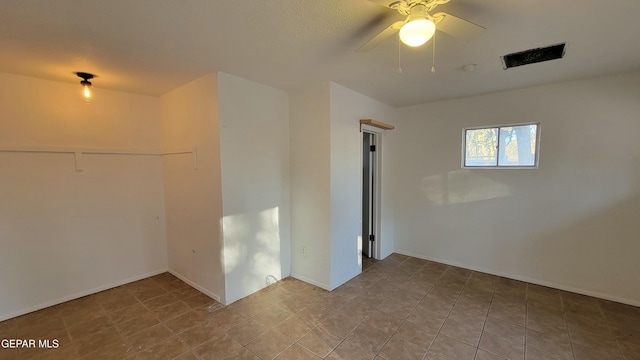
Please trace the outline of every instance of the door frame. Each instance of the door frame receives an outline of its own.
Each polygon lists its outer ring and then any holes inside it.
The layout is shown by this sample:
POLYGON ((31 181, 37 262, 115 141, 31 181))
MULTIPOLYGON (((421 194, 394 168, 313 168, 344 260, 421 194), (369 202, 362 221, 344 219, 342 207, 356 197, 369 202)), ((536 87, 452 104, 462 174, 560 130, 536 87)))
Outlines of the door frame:
MULTIPOLYGON (((366 132, 374 135, 374 145, 376 146, 375 167, 373 175, 374 176, 373 187, 374 198, 373 205, 374 210, 373 212, 375 241, 372 247, 373 254, 372 258, 380 260, 381 243, 383 240, 381 234, 381 213, 382 163, 383 133, 380 129, 362 124, 360 130, 360 149, 363 149, 363 138, 362 133, 366 132)), ((363 169, 364 154, 361 153, 360 158, 360 169, 363 169)), ((361 203, 364 201, 362 197, 363 187, 362 179, 361 177, 360 184, 361 203)))

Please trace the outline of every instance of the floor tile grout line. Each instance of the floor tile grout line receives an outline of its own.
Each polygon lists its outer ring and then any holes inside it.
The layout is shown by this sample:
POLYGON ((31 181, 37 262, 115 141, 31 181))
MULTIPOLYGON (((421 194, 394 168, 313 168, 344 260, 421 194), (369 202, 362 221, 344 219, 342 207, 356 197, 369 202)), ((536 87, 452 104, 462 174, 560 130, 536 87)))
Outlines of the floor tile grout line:
POLYGON ((574 360, 576 359, 574 344, 572 340, 572 338, 569 326, 568 320, 566 314, 564 310, 564 305, 563 308, 563 317, 566 329, 567 329, 567 335, 569 339, 569 342, 571 349, 572 356, 574 360))
MULTIPOLYGON (((411 311, 409 313, 401 323, 386 341, 380 349, 375 355, 378 356, 399 330, 408 320, 408 318, 410 315, 424 299, 428 292, 428 290, 413 307, 411 311)), ((406 282, 402 284, 402 285, 406 284, 417 272, 416 270, 406 282)), ((425 357, 428 352, 428 347, 427 350, 423 356, 423 358, 425 357)))
MULTIPOLYGON (((597 309, 597 313, 604 317, 604 323, 602 329, 607 332, 609 336, 616 342, 616 346, 611 348, 616 348, 618 356, 625 356, 622 352, 622 343, 617 336, 613 336, 613 329, 627 329, 625 325, 627 320, 626 315, 634 315, 637 313, 624 313, 625 308, 605 307, 608 303, 595 299, 593 310, 597 309), (613 317, 608 318, 604 313, 611 314, 613 317), (617 315, 621 316, 621 321, 618 321, 617 315), (623 314, 626 318, 622 318, 623 314)), ((426 269, 425 264, 417 268, 407 262, 407 258, 402 258, 402 261, 397 261, 381 270, 377 273, 382 275, 377 276, 375 281, 383 281, 393 279, 397 280, 401 279, 405 279, 401 286, 406 285, 411 279, 415 279, 420 269, 426 269), (394 272, 393 268, 402 264, 410 265, 394 272)), ((528 344, 528 337, 529 323, 532 318, 531 316, 537 314, 533 310, 538 309, 538 304, 543 305, 546 303, 543 297, 538 296, 548 296, 549 293, 533 291, 538 289, 530 284, 526 283, 524 298, 524 320, 525 324, 524 328, 525 332, 524 341, 525 357, 528 344)), ((456 307, 463 311, 478 309, 465 301, 462 302, 463 296, 467 290, 472 288, 471 279, 473 279, 473 271, 471 275, 467 276, 463 286, 460 289, 445 317, 443 322, 436 333, 436 337, 444 334, 442 333, 444 324, 451 316, 452 309, 456 307), (463 305, 467 303, 468 309, 463 305)), ((564 319, 564 326, 566 329, 571 347, 572 354, 575 358, 579 357, 575 350, 578 350, 577 345, 582 344, 581 342, 574 343, 574 336, 570 330, 569 322, 573 323, 568 316, 569 312, 566 305, 571 298, 560 294, 559 300, 562 311, 561 313, 564 319)), ((430 285, 421 295, 416 303, 409 312, 409 314, 416 309, 421 302, 426 299, 431 291, 444 276, 449 273, 458 275, 456 271, 448 272, 449 267, 439 273, 435 283, 430 285)), ((484 334, 487 328, 487 322, 490 317, 489 313, 496 300, 497 292, 496 282, 493 282, 492 295, 487 312, 483 312, 484 322, 482 329, 481 336, 484 334)), ((64 319, 60 314, 60 310, 58 308, 55 313, 60 319, 61 323, 64 327, 64 333, 69 337, 69 341, 75 350, 76 344, 71 337, 71 328, 69 322, 64 319)), ((204 323, 213 322, 212 318, 206 317, 209 315, 203 314, 204 317, 199 319, 195 325, 186 329, 176 332, 171 331, 171 336, 176 337, 183 332, 188 330, 199 324, 204 323)), ((377 353, 378 355, 389 342, 391 338, 396 335, 401 326, 408 322, 408 316, 405 316, 396 329, 391 334, 377 353)), ((338 301, 338 305, 333 312, 334 313, 339 309, 343 309, 348 303, 355 304, 353 297, 341 297, 342 300, 338 301)), ((97 310, 102 309, 108 320, 111 320, 112 311, 108 311, 104 301, 99 301, 97 310)), ((361 293, 373 285, 368 280, 353 287, 361 293), (369 284, 367 287, 365 284, 369 284)), ((345 338, 340 341, 340 344, 344 343, 344 340, 352 334, 354 330, 358 328, 364 322, 371 318, 372 314, 369 314, 360 321, 350 333, 345 338)), ((134 295, 137 304, 141 302, 145 309, 150 310, 142 300, 145 297, 139 298, 134 295)), ((112 321, 111 323, 115 328, 117 333, 122 336, 123 332, 112 321)), ((426 348, 428 350, 423 357, 428 355, 428 351, 433 345, 434 338, 426 348)), ((14 319, 13 324, 14 331, 18 333, 18 325, 14 319)), ((197 312, 200 307, 194 308, 189 304, 189 311, 197 312)), ((588 315, 593 313, 588 308, 586 313, 574 312, 578 315, 583 314, 588 315)), ((282 301, 272 303, 282 307, 287 308, 282 301)), ((287 347, 287 349, 300 342, 301 337, 287 347)), ((477 358, 480 347, 479 342, 476 347, 476 351, 475 355, 477 358)), ((195 355, 191 347, 185 347, 188 349, 185 353, 189 352, 195 355)), ((516 293, 508 291, 505 287, 505 294, 509 294, 515 295, 516 293)), ((171 293, 170 289, 164 287, 164 293, 171 293)), ((91 302, 83 303, 83 305, 91 306, 91 302)), ((294 314, 299 312, 286 308, 294 314)), ((499 318, 493 318, 492 319, 502 322, 499 318)), ((128 291, 132 288, 127 288, 127 293, 132 294, 128 291)), ((158 324, 165 324, 161 320, 158 324)), ((379 305, 372 308, 378 309, 379 305)), ((585 304, 591 306, 591 302, 585 304)), ((581 300, 576 297, 576 301, 581 300)), ((87 354, 84 358, 91 355, 87 354)), ((459 285, 459 282, 453 281, 459 285)), ((160 320, 157 315, 156 319, 160 320)), ((531 331, 532 334, 537 332, 531 331)), ((595 298, 591 298, 592 302, 595 298)), ((544 310, 543 306, 540 310, 544 310)), ((573 310, 570 314, 574 314, 573 310)), ((270 327, 277 331, 274 327, 270 327)), ((335 351, 335 347, 331 350, 335 351)), ((81 320, 81 317, 76 318, 81 320)), ((446 296, 448 294, 442 293, 446 296)), ((184 301, 182 298, 180 301, 184 301)), ((550 303, 548 305, 554 305, 550 303)), ((541 332, 546 333, 546 331, 541 332)))
MULTIPOLYGON (((114 321, 114 327, 124 341, 127 343, 129 342, 124 335, 121 329, 117 325, 114 321)), ((145 308, 146 308, 143 302, 136 296, 132 292, 130 289, 126 289, 129 294, 130 295, 141 305, 145 308)), ((137 354, 139 352, 137 349, 133 349, 133 345, 127 344, 127 347, 131 349, 133 353, 137 354)), ((136 305, 132 305, 130 306, 134 306, 136 305)))
MULTIPOLYGON (((487 315, 486 313, 485 320, 483 326, 483 327, 476 351, 476 352, 474 356, 474 360, 477 358, 478 353, 480 350, 480 344, 485 331, 486 326, 488 319, 489 315, 488 317, 489 310, 487 310, 487 315)), ((492 290, 492 295, 491 300, 489 305, 489 309, 491 308, 491 304, 492 304, 495 293, 492 290)), ((524 355, 523 358, 524 360, 524 355)))
MULTIPOLYGON (((171 333, 169 339, 175 337, 181 344, 185 346, 188 350, 187 352, 192 352, 193 349, 184 342, 179 336, 181 334, 201 324, 201 321, 192 326, 179 332, 175 333, 170 329, 167 330, 171 333)), ((159 321, 158 324, 153 325, 145 329, 141 330, 135 333, 138 333, 144 331, 152 327, 156 326, 161 325, 166 327, 165 323, 185 314, 190 311, 194 310, 189 305, 189 310, 184 313, 182 313, 164 320, 160 319, 157 315, 153 314, 155 318, 159 321)), ((159 285, 157 285, 161 288, 166 292, 148 299, 146 300, 152 300, 167 294, 171 294, 178 290, 168 290, 159 285)), ((130 295, 134 297, 147 311, 152 311, 143 301, 129 291, 130 295)), ((176 302, 182 301, 176 297, 177 300, 170 304, 166 304, 160 307, 161 309, 169 306, 176 302)), ((148 348, 150 348, 159 344, 153 344, 148 348)), ((138 349, 135 353, 137 354, 142 349, 138 349)), ((198 294, 195 294, 190 297, 198 296, 198 294)), ((119 329, 116 330, 120 331, 119 329)))
MULTIPOLYGON (((468 277, 466 282, 455 301, 447 317, 447 320, 450 315, 452 310, 454 309, 458 302, 470 278, 472 273, 470 273, 469 277, 468 277)), ((474 360, 477 355, 480 339, 478 339, 478 344, 476 344, 475 349, 474 356, 474 360)), ((486 315, 483 324, 483 330, 486 323, 486 315)), ((442 335, 446 336, 446 333, 442 335)), ((493 295, 492 298, 493 300, 493 295)), ((443 325, 444 327, 444 322, 443 325)), ((482 337, 482 332, 481 335, 482 337)))
POLYGON ((622 350, 619 339, 616 338, 613 334, 612 328, 605 314, 604 309, 602 309, 601 302, 600 300, 596 299, 596 303, 601 314, 605 320, 605 324, 611 335, 616 344, 616 346, 618 350, 618 352, 622 359, 626 359, 627 358, 623 351, 622 350))
MULTIPOLYGON (((606 322, 606 316, 603 309, 602 310, 600 299, 595 298, 596 305, 601 316, 605 319, 604 323, 607 330, 608 330, 612 340, 616 343, 616 347, 618 351, 618 355, 623 359, 626 359, 619 342, 613 335, 613 332, 611 326, 607 320, 606 322)), ((583 345, 578 343, 574 343, 572 333, 569 325, 568 318, 568 314, 564 305, 565 299, 561 295, 561 300, 563 308, 563 315, 567 329, 567 331, 573 354, 575 359, 576 356, 575 351, 575 345, 583 345)))
MULTIPOLYGON (((375 357, 379 356, 383 356, 379 355, 386 346, 391 340, 396 333, 397 333, 400 328, 407 320, 411 312, 413 312, 420 302, 426 297, 426 293, 425 293, 412 309, 410 313, 405 318, 386 341, 385 342, 380 349, 376 354, 374 354, 375 357)), ((415 272, 402 284, 403 285, 407 283, 415 274, 415 272)), ((407 261, 407 259, 405 259, 401 264, 407 261)))
POLYGON ((527 300, 528 298, 528 293, 529 289, 527 284, 525 295, 525 316, 524 327, 525 337, 524 335, 523 359, 526 359, 527 349, 528 330, 529 310, 529 304, 527 300))
POLYGON ((68 325, 62 316, 61 317, 61 318, 63 325, 64 326, 68 337, 70 342, 70 344, 73 348, 74 352, 80 357, 80 355, 76 344, 74 339, 72 337, 68 325))
MULTIPOLYGON (((326 356, 328 356, 340 346, 343 342, 347 340, 352 333, 362 324, 367 320, 368 320, 370 315, 367 315, 358 325, 354 327, 354 329, 349 332, 341 342, 326 356)), ((374 357, 377 356, 377 352, 376 354, 372 354, 374 357)), ((346 304, 341 307, 342 308, 348 304, 347 302, 346 304)), ((400 262, 400 264, 407 260, 405 259, 404 261, 400 262)), ((374 310, 378 310, 376 309, 374 308, 374 310)))
MULTIPOLYGON (((346 341, 351 334, 363 323, 367 320, 369 319, 369 315, 367 315, 364 320, 363 320, 352 330, 346 336, 339 344, 335 346, 330 353, 326 355, 328 356, 332 354, 331 353, 337 349, 340 345, 346 341)), ((390 338, 389 338, 381 348, 381 350, 372 355, 375 357, 378 356, 379 353, 384 347, 390 338)), ((401 262, 398 265, 403 263, 406 259, 401 262)), ((375 307, 374 310, 377 310, 375 307)), ((371 286, 373 286, 372 284, 371 286)), ((373 268, 373 265, 372 266, 373 268)), ((346 304, 345 305, 346 307, 346 304)), ((394 333, 395 335, 395 332, 394 333)))
MULTIPOLYGON (((456 298, 456 299, 451 307, 447 313, 447 314, 443 322, 438 329, 436 335, 429 345, 429 346, 424 356, 423 355, 423 360, 426 360, 431 349, 431 348, 437 339, 440 335, 440 333, 450 315, 458 300, 462 291, 461 291, 456 298)), ((447 270, 443 271, 441 275, 436 279, 436 281, 430 290, 433 289, 441 278, 443 277, 445 273, 449 268, 448 266, 447 270)), ((425 295, 426 298, 427 296, 429 292, 428 291, 425 295)), ((443 334, 443 336, 447 336, 445 335, 443 334)))

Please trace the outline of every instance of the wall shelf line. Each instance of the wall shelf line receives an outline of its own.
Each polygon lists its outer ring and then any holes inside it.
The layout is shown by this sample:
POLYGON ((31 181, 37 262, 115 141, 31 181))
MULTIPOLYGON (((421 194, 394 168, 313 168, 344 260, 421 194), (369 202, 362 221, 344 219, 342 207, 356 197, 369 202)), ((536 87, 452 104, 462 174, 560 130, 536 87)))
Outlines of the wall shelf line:
POLYGON ((85 148, 81 149, 61 147, 61 148, 52 147, 16 146, 0 146, 0 152, 7 153, 39 153, 62 154, 73 154, 75 158, 76 171, 83 171, 83 155, 111 155, 134 156, 160 156, 183 155, 189 154, 193 155, 194 161, 194 169, 198 170, 197 146, 190 150, 163 151, 155 150, 148 150, 144 151, 127 149, 125 150, 99 149, 95 149, 85 148))

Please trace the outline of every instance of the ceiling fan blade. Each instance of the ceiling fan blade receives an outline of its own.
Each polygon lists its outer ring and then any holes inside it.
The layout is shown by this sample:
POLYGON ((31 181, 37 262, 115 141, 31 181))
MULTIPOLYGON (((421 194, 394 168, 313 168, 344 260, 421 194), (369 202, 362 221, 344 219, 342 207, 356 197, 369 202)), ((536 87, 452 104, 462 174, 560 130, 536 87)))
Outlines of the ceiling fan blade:
POLYGON ((356 50, 358 52, 365 52, 369 51, 378 45, 383 41, 387 39, 396 33, 401 28, 405 21, 397 21, 388 27, 371 39, 365 43, 356 50))
POLYGON ((385 7, 392 8, 391 5, 399 2, 396 0, 367 0, 373 3, 375 3, 385 7))
POLYGON ((437 24, 437 30, 444 32, 456 38, 468 41, 476 40, 486 29, 481 26, 447 13, 438 13, 433 15, 434 19, 442 18, 437 24))

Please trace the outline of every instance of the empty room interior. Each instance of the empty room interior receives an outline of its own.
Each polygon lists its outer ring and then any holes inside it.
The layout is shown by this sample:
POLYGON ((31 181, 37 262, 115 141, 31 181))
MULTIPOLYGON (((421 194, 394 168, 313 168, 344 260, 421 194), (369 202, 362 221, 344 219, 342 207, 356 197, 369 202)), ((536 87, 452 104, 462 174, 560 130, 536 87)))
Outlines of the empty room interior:
POLYGON ((600 1, 364 0, 175 1, 4 0, 0 8, 0 359, 372 359, 531 360, 640 359, 640 50, 638 44, 640 4, 637 0, 600 1))

